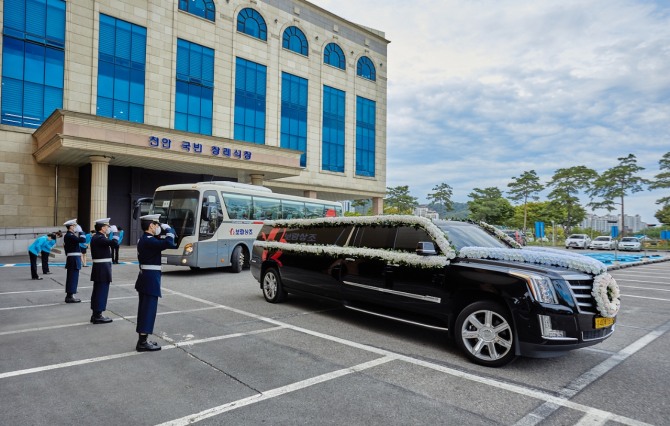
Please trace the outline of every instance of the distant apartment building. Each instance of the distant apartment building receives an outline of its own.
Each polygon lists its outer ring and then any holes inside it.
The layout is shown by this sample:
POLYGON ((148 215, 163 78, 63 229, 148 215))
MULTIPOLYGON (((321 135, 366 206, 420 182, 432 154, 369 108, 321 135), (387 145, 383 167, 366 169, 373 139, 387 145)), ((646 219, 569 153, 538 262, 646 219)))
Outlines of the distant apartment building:
POLYGON ((427 218, 432 219, 434 220, 439 219, 439 214, 435 211, 431 209, 426 206, 419 206, 414 209, 414 215, 427 218))
POLYGON ((626 232, 637 232, 647 228, 647 224, 641 220, 641 216, 639 215, 632 216, 624 215, 624 225, 622 228, 621 219, 621 215, 609 215, 599 216, 594 214, 590 214, 581 222, 580 227, 586 229, 592 229, 595 231, 605 234, 610 234, 612 226, 617 226, 620 231, 625 228, 626 232))

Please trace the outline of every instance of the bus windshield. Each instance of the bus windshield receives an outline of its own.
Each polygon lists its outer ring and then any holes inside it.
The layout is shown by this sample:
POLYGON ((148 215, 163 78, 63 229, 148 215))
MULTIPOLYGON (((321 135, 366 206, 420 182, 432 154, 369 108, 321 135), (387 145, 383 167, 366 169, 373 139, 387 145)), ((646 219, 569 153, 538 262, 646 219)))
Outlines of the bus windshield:
POLYGON ((196 215, 198 211, 199 199, 200 194, 198 190, 170 190, 166 191, 159 191, 155 193, 153 204, 153 214, 161 214, 160 221, 163 223, 167 223, 175 229, 178 238, 194 235, 196 230, 196 215))

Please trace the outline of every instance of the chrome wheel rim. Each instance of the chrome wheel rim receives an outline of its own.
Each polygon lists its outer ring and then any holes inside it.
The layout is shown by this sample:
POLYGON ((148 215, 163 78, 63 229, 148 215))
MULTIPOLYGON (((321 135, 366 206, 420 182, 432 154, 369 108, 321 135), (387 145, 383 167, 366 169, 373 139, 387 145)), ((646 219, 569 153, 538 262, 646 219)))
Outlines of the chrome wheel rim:
POLYGON ((264 276, 263 283, 263 289, 265 296, 269 299, 274 299, 277 293, 277 277, 272 273, 268 273, 264 276))
POLYGON ((461 330, 461 337, 466 349, 476 358, 486 361, 495 361, 500 359, 507 355, 512 349, 513 341, 513 336, 511 327, 505 318, 494 311, 486 310, 479 310, 470 314, 463 323, 461 330))

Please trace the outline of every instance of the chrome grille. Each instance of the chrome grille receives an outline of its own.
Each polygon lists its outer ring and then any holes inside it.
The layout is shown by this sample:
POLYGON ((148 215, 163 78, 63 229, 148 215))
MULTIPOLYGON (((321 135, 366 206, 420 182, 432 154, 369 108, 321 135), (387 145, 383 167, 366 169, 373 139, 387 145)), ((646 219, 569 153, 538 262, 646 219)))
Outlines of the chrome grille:
POLYGON ((586 313, 595 314, 597 313, 595 300, 591 294, 593 285, 593 279, 587 280, 567 280, 568 284, 577 304, 580 313, 586 313))

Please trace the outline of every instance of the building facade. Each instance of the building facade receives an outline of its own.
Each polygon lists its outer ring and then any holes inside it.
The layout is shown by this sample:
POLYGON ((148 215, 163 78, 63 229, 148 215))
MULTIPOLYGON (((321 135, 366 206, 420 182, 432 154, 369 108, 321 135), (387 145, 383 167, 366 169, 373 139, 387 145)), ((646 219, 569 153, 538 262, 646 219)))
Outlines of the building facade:
MULTIPOLYGON (((611 232, 612 226, 617 226, 620 233, 623 228, 621 222, 621 215, 606 215, 600 216, 593 214, 588 214, 580 225, 581 228, 586 229, 591 229, 604 235, 609 235, 611 232)), ((647 223, 643 222, 640 215, 630 216, 625 214, 624 219, 624 225, 627 233, 641 231, 647 228, 647 223)))
POLYGON ((6 240, 59 225, 75 216, 86 230, 97 217, 112 217, 119 226, 132 227, 131 208, 138 199, 151 196, 158 185, 219 179, 264 185, 278 192, 332 200, 372 199, 374 212, 381 213, 386 183, 387 42, 383 32, 357 25, 303 0, 2 0, 0 13, 2 26, 2 78, 0 138, 0 229, 6 240))

